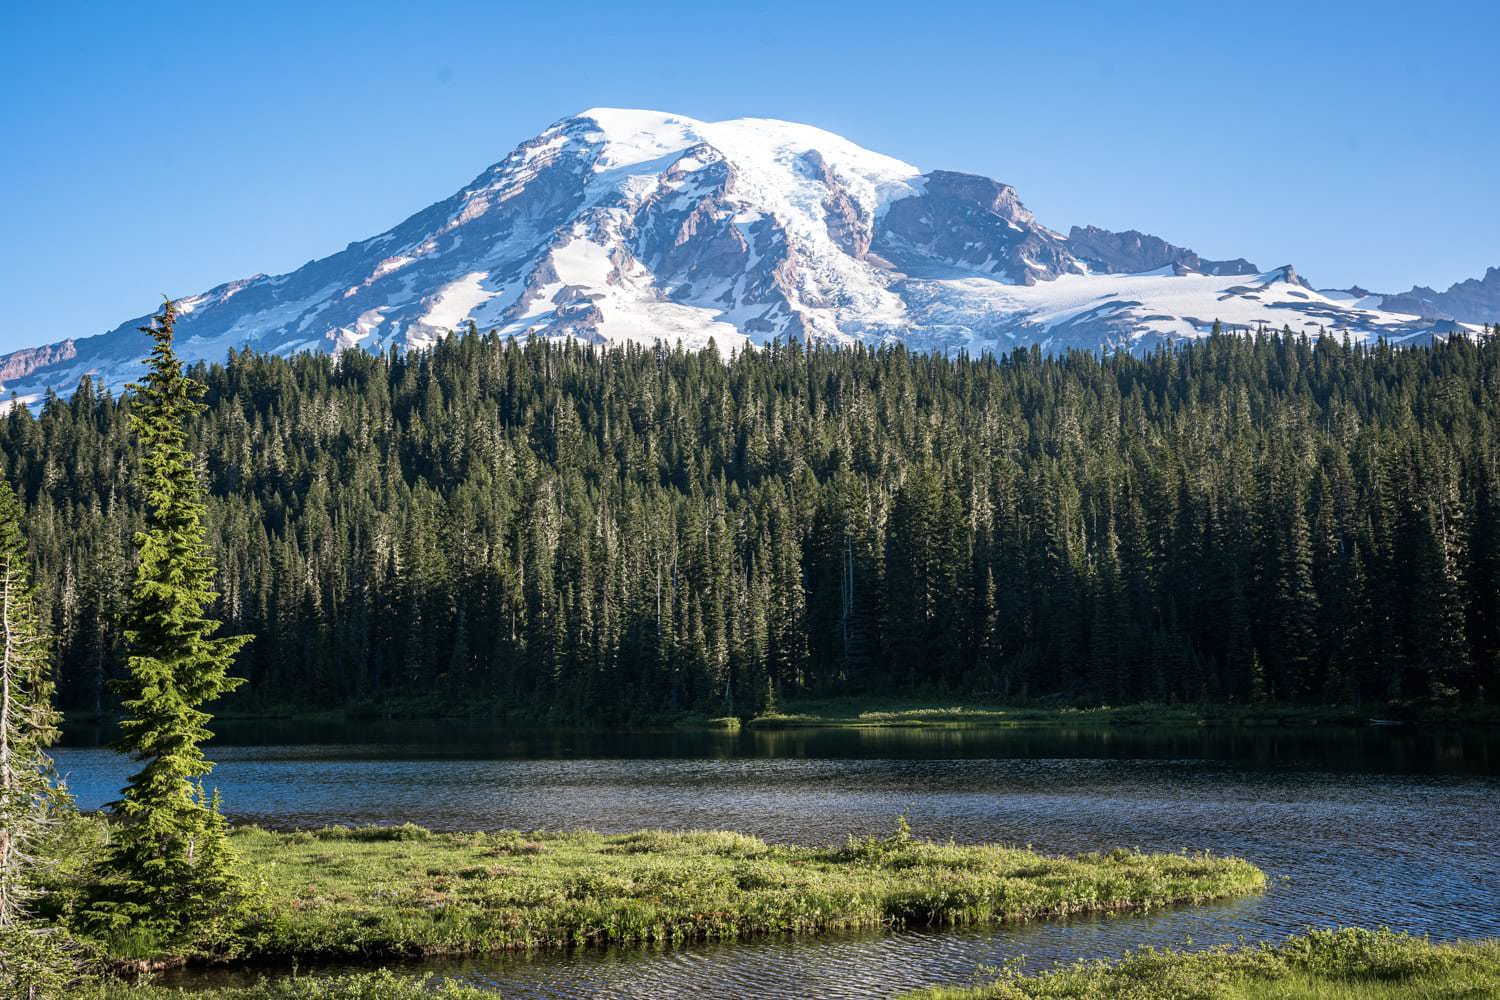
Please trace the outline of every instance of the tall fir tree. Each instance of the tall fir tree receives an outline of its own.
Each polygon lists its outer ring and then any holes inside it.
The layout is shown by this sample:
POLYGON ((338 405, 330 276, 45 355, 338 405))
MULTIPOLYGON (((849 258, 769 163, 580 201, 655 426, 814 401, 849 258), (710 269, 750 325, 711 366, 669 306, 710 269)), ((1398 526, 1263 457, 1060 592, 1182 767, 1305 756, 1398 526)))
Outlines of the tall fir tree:
POLYGON ((104 925, 171 941, 210 936, 220 930, 243 900, 244 890, 229 848, 217 796, 206 797, 201 780, 213 767, 202 751, 211 717, 201 706, 241 683, 228 672, 234 657, 250 636, 215 636, 221 624, 206 615, 217 595, 213 588, 214 564, 205 539, 203 489, 197 462, 187 443, 187 423, 203 409, 204 386, 186 374, 173 348, 175 308, 169 299, 150 327, 140 328, 155 341, 143 382, 129 386, 135 395, 129 419, 142 447, 145 528, 135 538, 139 553, 124 624, 129 674, 116 686, 126 713, 118 747, 141 763, 113 807, 116 822, 108 854, 101 864, 101 891, 92 912, 104 925))

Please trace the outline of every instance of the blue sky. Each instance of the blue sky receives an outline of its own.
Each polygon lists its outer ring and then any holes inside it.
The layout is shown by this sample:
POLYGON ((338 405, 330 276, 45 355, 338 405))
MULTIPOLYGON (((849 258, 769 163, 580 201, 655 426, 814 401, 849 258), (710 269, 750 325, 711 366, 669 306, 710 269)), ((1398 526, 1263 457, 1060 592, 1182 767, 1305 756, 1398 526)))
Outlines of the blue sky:
POLYGON ((593 105, 648 107, 709 119, 760 115, 809 122, 923 167, 976 171, 1013 184, 1044 224, 1142 228, 1213 257, 1247 256, 1264 267, 1293 263, 1318 286, 1442 287, 1500 264, 1500 5, 1492 2, 1401 4, 713 3, 634 5, 622 3, 98 4, 13 0, 0 6, 1 135, 0 288, 0 350, 94 334, 152 309, 162 291, 184 296, 253 272, 281 273, 380 231, 453 191, 552 121, 593 105))

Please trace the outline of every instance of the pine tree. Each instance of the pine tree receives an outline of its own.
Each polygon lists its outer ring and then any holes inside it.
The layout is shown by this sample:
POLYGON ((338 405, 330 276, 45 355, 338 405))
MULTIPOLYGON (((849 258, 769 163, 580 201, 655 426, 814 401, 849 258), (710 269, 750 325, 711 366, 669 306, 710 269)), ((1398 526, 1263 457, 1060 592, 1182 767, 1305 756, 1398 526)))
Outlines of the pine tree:
POLYGON ((219 933, 243 902, 244 891, 229 849, 216 795, 207 799, 201 780, 212 769, 200 746, 211 736, 203 705, 241 683, 228 674, 233 658, 250 636, 215 637, 220 624, 206 615, 217 595, 213 589, 214 564, 205 539, 203 491, 196 462, 187 445, 187 422, 202 410, 203 385, 185 374, 173 348, 174 307, 169 299, 151 326, 142 328, 155 342, 144 382, 129 387, 135 394, 130 420, 144 451, 145 529, 135 536, 139 554, 124 624, 129 676, 117 686, 126 712, 119 747, 142 764, 113 806, 116 821, 109 852, 101 864, 100 892, 91 912, 105 928, 149 935, 164 943, 219 933))
POLYGON ((48 636, 38 616, 30 581, 26 544, 21 527, 22 509, 8 483, 0 479, 0 996, 32 999, 58 995, 71 976, 71 963, 59 932, 36 921, 33 910, 39 891, 40 853, 60 811, 70 806, 65 790, 58 783, 47 748, 57 739, 60 714, 53 708, 48 636))

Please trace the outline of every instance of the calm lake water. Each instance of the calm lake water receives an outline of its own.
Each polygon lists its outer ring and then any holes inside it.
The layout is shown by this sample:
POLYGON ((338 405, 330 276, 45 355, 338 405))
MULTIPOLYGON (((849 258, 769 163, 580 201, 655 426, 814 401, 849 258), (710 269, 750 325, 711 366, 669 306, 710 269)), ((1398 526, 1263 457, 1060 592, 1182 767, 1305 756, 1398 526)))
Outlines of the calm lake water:
MULTIPOLYGON (((888 833, 904 810, 917 834, 933 838, 1025 844, 1054 853, 1126 847, 1154 850, 1206 849, 1247 858, 1271 874, 1273 887, 1262 897, 1160 912, 960 931, 879 933, 667 949, 628 948, 431 963, 421 967, 495 989, 507 997, 872 997, 936 983, 968 983, 977 969, 1023 955, 1030 966, 1083 957, 1111 957, 1137 945, 1197 945, 1279 937, 1312 926, 1381 924, 1443 938, 1500 935, 1500 732, 1382 727, 1314 730, 985 729, 623 733, 527 732, 453 723, 220 726, 214 776, 231 818, 279 827, 412 821, 437 829, 552 828, 728 828, 786 842, 833 842, 849 834, 888 833)), ((106 735, 75 728, 55 755, 81 807, 94 809, 114 797, 129 764, 97 745, 106 735)))

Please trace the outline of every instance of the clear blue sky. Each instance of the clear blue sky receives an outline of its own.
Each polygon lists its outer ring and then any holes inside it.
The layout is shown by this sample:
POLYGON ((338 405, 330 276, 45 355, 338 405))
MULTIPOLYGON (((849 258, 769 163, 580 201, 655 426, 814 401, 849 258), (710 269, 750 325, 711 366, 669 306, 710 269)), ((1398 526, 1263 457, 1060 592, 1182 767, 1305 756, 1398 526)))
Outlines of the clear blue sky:
POLYGON ((161 291, 183 296, 253 272, 281 273, 377 232, 450 193, 552 121, 594 105, 649 107, 709 119, 757 115, 809 122, 919 165, 983 173, 1013 184, 1045 224, 1142 228, 1211 256, 1246 256, 1265 267, 1292 262, 1316 284, 1401 290, 1415 282, 1442 287, 1500 264, 1500 10, 1494 0, 1459 3, 1023 4, 997 3, 545 3, 89 4, 12 0, 0 5, 1 136, 0 350, 96 333, 153 308, 161 291))

